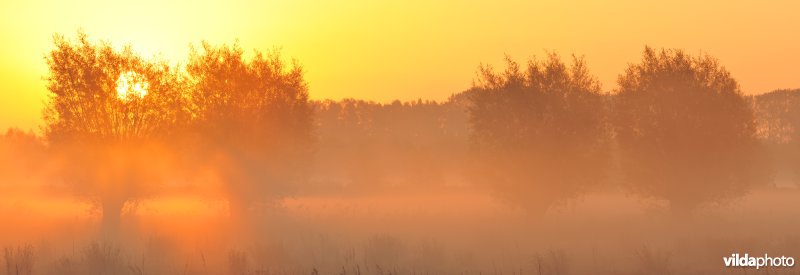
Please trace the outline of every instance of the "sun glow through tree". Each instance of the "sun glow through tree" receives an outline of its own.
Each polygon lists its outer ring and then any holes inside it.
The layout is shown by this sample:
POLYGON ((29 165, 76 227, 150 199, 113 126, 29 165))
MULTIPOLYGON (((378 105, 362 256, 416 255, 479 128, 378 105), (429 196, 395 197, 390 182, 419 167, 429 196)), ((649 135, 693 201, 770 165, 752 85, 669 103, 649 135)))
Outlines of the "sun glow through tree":
POLYGON ((132 71, 128 71, 121 74, 116 82, 116 87, 117 97, 122 100, 129 100, 133 98, 142 98, 147 95, 148 83, 142 79, 140 75, 132 71))

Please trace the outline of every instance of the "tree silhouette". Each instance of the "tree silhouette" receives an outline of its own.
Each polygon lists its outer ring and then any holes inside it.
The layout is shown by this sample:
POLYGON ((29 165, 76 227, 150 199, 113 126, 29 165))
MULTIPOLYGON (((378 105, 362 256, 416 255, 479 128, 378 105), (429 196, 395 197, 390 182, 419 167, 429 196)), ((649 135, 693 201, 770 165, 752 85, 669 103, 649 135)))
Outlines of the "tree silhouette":
POLYGON ((756 117, 758 138, 767 142, 779 144, 792 142, 800 137, 800 103, 800 90, 778 90, 752 97, 754 113, 756 117))
POLYGON ((751 186, 767 181, 767 175, 762 162, 762 155, 755 136, 755 127, 751 108, 742 96, 737 83, 717 60, 709 56, 692 57, 680 50, 655 50, 646 46, 641 63, 631 65, 618 79, 619 89, 616 97, 615 108, 616 132, 620 148, 622 164, 630 187, 640 194, 668 200, 674 213, 687 213, 702 203, 744 194, 751 186))
POLYGON ((364 190, 384 188, 398 188, 423 187, 430 188, 443 185, 446 177, 453 174, 453 170, 462 168, 458 163, 466 149, 466 113, 464 108, 451 101, 441 103, 421 100, 402 102, 397 100, 387 104, 351 99, 344 99, 340 101, 327 100, 315 103, 319 139, 316 156, 317 172, 332 182, 337 182, 354 190, 364 190))
POLYGON ((0 188, 13 186, 20 187, 43 181, 43 177, 50 172, 46 164, 48 161, 46 147, 43 140, 34 134, 29 132, 27 133, 20 130, 11 128, 7 130, 5 134, 0 135, 0 188))
POLYGON ((543 61, 531 60, 524 72, 517 63, 507 58, 507 68, 503 74, 495 73, 489 66, 480 67, 478 81, 468 93, 472 103, 469 109, 473 146, 479 162, 476 170, 482 171, 483 183, 497 192, 501 197, 522 205, 535 212, 545 211, 555 203, 573 197, 602 182, 606 166, 608 134, 604 116, 604 106, 599 83, 588 71, 583 59, 574 57, 572 66, 566 66, 555 53, 543 61))
POLYGON ((778 90, 752 97, 753 108, 756 119, 757 135, 759 139, 767 148, 775 175, 776 181, 793 181, 796 185, 799 175, 796 168, 800 161, 800 90, 778 90))
POLYGON ((108 42, 92 43, 84 33, 79 32, 76 41, 71 41, 58 34, 54 38, 55 47, 46 58, 49 69, 47 84, 50 95, 45 111, 45 136, 55 155, 59 155, 61 166, 60 173, 64 180, 77 194, 99 204, 103 212, 103 225, 107 233, 116 233, 124 202, 150 194, 158 184, 158 166, 153 155, 157 143, 164 140, 187 123, 189 116, 184 97, 181 77, 164 63, 149 62, 134 54, 129 46, 117 51, 108 42), (119 93, 120 85, 138 85, 147 94, 130 94, 123 96, 119 93))
POLYGON ((242 49, 237 45, 216 47, 204 42, 201 50, 192 50, 187 68, 191 84, 191 94, 196 116, 194 126, 201 140, 204 154, 218 157, 214 159, 230 194, 230 205, 232 214, 241 215, 255 202, 266 201, 286 195, 303 179, 303 167, 307 166, 313 145, 312 126, 312 109, 308 100, 308 90, 301 67, 295 63, 289 66, 282 61, 278 52, 274 51, 264 55, 258 53, 250 60, 245 60, 242 49))

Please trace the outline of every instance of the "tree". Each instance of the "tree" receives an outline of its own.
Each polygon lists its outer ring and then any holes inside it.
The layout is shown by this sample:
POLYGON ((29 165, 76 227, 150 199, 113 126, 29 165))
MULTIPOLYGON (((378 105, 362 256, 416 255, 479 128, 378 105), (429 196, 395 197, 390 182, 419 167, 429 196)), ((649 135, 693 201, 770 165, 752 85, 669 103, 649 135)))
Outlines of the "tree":
POLYGON ((800 135, 800 104, 800 89, 794 90, 778 90, 752 97, 753 103, 754 114, 756 118, 757 136, 761 139, 768 143, 782 144, 791 142, 797 140, 800 135))
POLYGON ((200 138, 204 154, 217 157, 211 160, 219 169, 230 196, 229 200, 232 214, 244 214, 253 203, 269 201, 287 195, 303 178, 303 168, 307 166, 313 145, 312 120, 312 109, 308 100, 308 90, 301 67, 296 63, 289 66, 283 62, 278 52, 274 51, 264 55, 257 52, 251 60, 245 60, 242 49, 237 45, 216 47, 203 42, 201 51, 192 50, 187 68, 191 84, 191 96, 196 116, 194 126, 200 138))
POLYGON ((29 186, 33 183, 37 183, 41 184, 44 180, 44 176, 49 173, 46 163, 49 161, 47 157, 45 144, 41 138, 33 133, 11 128, 6 131, 5 134, 0 134, 0 188, 29 186))
POLYGON ((428 190, 445 185, 448 176, 452 176, 457 168, 464 167, 459 163, 466 149, 466 111, 454 99, 442 103, 418 100, 408 102, 394 101, 388 104, 352 99, 344 99, 340 101, 331 101, 315 102, 317 131, 319 137, 316 156, 318 178, 327 178, 330 183, 338 183, 352 190, 375 190, 383 188, 403 188, 424 187, 428 190))
POLYGON ((572 66, 566 66, 555 53, 543 61, 534 59, 528 62, 527 70, 522 71, 517 63, 507 58, 507 68, 503 74, 495 73, 490 66, 480 66, 478 81, 468 93, 472 103, 469 109, 473 148, 478 158, 478 170, 482 171, 483 183, 502 197, 522 205, 535 212, 545 211, 554 204, 576 196, 603 181, 607 163, 607 144, 609 139, 604 112, 604 99, 600 92, 600 84, 589 72, 582 58, 573 57, 572 66))
POLYGON ((775 175, 776 184, 780 182, 792 182, 797 183, 799 175, 796 168, 800 161, 800 89, 793 90, 778 90, 752 97, 752 102, 757 128, 757 137, 767 149, 775 175))
POLYGON ((85 34, 79 32, 76 41, 70 41, 59 35, 54 36, 55 47, 46 58, 49 69, 47 84, 50 95, 45 111, 45 136, 53 152, 61 158, 62 168, 60 173, 64 181, 75 193, 96 203, 103 209, 103 225, 107 233, 115 233, 118 228, 122 209, 127 201, 139 198, 153 192, 159 181, 159 170, 165 167, 157 164, 159 143, 165 141, 188 121, 189 115, 185 102, 181 77, 164 62, 150 62, 134 54, 129 46, 117 51, 108 42, 92 43, 85 34))
POLYGON ((618 79, 619 88, 615 102, 615 128, 621 154, 621 162, 630 188, 642 195, 668 200, 674 213, 687 213, 701 204, 741 195, 757 184, 766 182, 768 175, 761 160, 762 156, 756 137, 752 111, 744 98, 736 81, 725 68, 719 65, 716 59, 706 55, 695 57, 689 56, 681 50, 655 50, 646 46, 641 63, 631 65, 618 79))

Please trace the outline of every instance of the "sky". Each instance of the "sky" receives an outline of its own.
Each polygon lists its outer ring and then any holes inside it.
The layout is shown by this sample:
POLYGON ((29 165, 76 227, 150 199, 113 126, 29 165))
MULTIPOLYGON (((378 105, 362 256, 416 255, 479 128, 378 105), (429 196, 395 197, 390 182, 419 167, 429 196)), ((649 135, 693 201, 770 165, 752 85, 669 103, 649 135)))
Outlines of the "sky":
POLYGON ((94 40, 106 40, 119 47, 129 43, 135 51, 147 57, 159 57, 179 66, 187 58, 190 45, 197 45, 204 40, 214 44, 238 42, 247 51, 280 49, 284 57, 297 59, 304 67, 312 99, 357 98, 378 101, 425 99, 442 100, 471 86, 477 68, 482 62, 501 67, 505 55, 520 61, 552 51, 566 58, 573 54, 584 56, 590 69, 601 81, 606 92, 615 89, 617 76, 631 63, 637 62, 645 45, 660 48, 681 48, 692 54, 708 54, 717 58, 739 82, 745 94, 756 94, 782 88, 800 88, 800 15, 800 1, 594 1, 463 1, 391 1, 352 0, 348 1, 177 1, 155 0, 127 1, 45 1, 35 0, 21 1, 1 0, 0 8, 0 130, 12 127, 36 131, 42 126, 41 111, 48 97, 44 79, 48 73, 44 57, 53 47, 52 35, 59 33, 73 39, 80 28, 94 40))

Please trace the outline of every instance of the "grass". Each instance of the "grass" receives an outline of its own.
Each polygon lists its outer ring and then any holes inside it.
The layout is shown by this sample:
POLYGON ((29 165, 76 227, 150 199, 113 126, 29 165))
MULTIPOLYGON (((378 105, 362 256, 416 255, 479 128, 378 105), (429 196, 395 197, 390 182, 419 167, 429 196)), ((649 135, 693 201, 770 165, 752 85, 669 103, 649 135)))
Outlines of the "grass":
MULTIPOLYGON (((567 251, 557 248, 520 252, 519 261, 510 260, 498 262, 477 257, 466 257, 467 263, 457 259, 460 252, 449 253, 440 242, 426 241, 417 246, 404 242, 399 238, 386 235, 378 235, 366 239, 360 249, 350 248, 321 251, 332 260, 323 262, 303 261, 303 255, 279 245, 255 244, 242 248, 203 252, 196 251, 195 259, 179 253, 174 256, 163 256, 166 254, 149 254, 147 244, 139 255, 134 249, 109 242, 91 242, 64 255, 56 255, 52 258, 37 251, 46 251, 30 245, 3 248, 3 263, 5 268, 0 275, 172 275, 309 275, 331 274, 346 275, 448 274, 511 275, 524 274, 547 275, 587 274, 587 269, 582 267, 580 251, 567 251), (154 264, 158 257, 167 257, 160 260, 172 263, 168 265, 154 264), (287 261, 282 263, 267 259, 274 256, 287 261), (282 251, 283 255, 275 256, 274 251, 282 251)), ((795 268, 751 270, 737 269, 697 270, 690 266, 681 266, 671 251, 645 245, 616 255, 618 260, 589 268, 590 274, 626 275, 649 274, 657 275, 676 274, 800 274, 795 268), (616 265, 625 261, 629 264, 610 268, 607 264, 616 265)))
POLYGON ((29 275, 33 274, 34 260, 34 251, 33 246, 29 245, 14 247, 8 247, 4 249, 4 258, 6 274, 11 275, 29 275))

